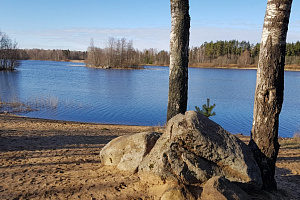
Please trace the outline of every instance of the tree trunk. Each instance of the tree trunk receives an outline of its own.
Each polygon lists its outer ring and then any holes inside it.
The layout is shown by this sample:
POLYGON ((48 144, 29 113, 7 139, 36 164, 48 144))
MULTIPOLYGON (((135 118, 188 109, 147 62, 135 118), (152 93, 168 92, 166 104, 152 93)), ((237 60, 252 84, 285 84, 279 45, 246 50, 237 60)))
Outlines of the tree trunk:
POLYGON ((263 189, 272 190, 277 189, 275 178, 275 165, 279 149, 278 136, 278 132, 279 116, 283 101, 284 79, 285 52, 286 46, 286 38, 291 8, 292 0, 268 0, 264 22, 262 36, 257 74, 253 119, 251 138, 249 145, 260 168, 263 181, 263 189))
POLYGON ((188 72, 189 50, 189 30, 190 26, 189 5, 189 0, 170 0, 171 11, 172 25, 170 37, 170 55, 169 78, 169 91, 168 100, 167 121, 177 114, 186 112, 187 107, 187 101, 188 79, 188 72))

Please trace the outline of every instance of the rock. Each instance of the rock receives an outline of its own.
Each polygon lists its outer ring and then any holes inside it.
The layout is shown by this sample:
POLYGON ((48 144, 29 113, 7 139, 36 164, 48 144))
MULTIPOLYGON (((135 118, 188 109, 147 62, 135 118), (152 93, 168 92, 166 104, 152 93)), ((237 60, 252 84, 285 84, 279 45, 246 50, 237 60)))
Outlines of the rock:
POLYGON ((178 184, 169 184, 167 188, 162 195, 161 194, 160 200, 195 200, 195 199, 191 193, 183 186, 178 184))
POLYGON ((116 166, 120 170, 124 170, 129 171, 133 173, 136 172, 138 166, 142 160, 149 152, 152 148, 161 134, 156 132, 142 132, 137 134, 121 136, 112 140, 101 150, 100 155, 101 163, 104 165, 116 166))
POLYGON ((289 191, 281 189, 277 190, 269 191, 264 190, 258 191, 260 192, 255 191, 249 194, 249 196, 252 198, 250 199, 261 200, 297 200, 295 199, 299 200, 299 198, 295 198, 289 191))
POLYGON ((259 168, 253 157, 251 150, 240 140, 225 130, 220 126, 203 115, 189 110, 185 115, 179 114, 172 118, 168 123, 164 134, 160 137, 151 151, 142 161, 138 169, 141 180, 148 181, 147 177, 149 173, 153 174, 156 178, 151 181, 158 182, 164 182, 167 180, 178 181, 187 185, 197 183, 203 183, 215 176, 224 176, 231 181, 239 183, 241 187, 250 188, 260 189, 262 185, 262 181, 259 168))
POLYGON ((203 191, 201 195, 201 199, 204 200, 251 200, 251 199, 246 192, 233 183, 232 183, 223 177, 218 176, 212 178, 207 181, 203 187, 203 191))

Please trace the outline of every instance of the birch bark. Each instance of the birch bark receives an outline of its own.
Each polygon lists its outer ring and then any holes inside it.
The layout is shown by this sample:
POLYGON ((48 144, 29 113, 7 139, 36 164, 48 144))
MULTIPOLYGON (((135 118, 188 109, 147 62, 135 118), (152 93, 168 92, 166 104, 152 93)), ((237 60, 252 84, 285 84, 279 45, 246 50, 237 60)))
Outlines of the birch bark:
POLYGON ((249 145, 253 152, 256 160, 261 170, 263 181, 263 189, 273 190, 278 188, 274 177, 275 173, 275 165, 279 149, 278 136, 279 115, 281 111, 283 101, 284 79, 285 54, 286 44, 286 39, 291 8, 292 0, 268 0, 266 12, 264 20, 258 65, 253 116, 253 122, 251 134, 251 139, 249 145))
POLYGON ((169 89, 168 100, 167 121, 177 114, 186 112, 187 106, 188 79, 189 44, 189 30, 190 26, 189 5, 189 0, 170 0, 172 26, 170 36, 170 55, 169 78, 169 89))

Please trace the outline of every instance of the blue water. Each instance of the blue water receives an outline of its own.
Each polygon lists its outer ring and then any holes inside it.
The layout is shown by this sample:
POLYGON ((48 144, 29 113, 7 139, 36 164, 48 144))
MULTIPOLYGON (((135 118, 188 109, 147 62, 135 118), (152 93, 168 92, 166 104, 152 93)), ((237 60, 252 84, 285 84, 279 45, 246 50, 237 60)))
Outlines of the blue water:
MULTIPOLYGON (((168 68, 156 66, 147 67, 143 70, 97 69, 83 67, 83 64, 65 62, 43 61, 22 61, 21 65, 16 72, 0 72, 0 97, 3 102, 21 102, 38 107, 38 111, 22 113, 23 116, 72 121, 138 125, 163 125, 166 121, 168 86, 168 68)), ((206 103, 206 99, 210 98, 211 102, 216 104, 215 110, 216 115, 210 118, 232 133, 242 133, 249 136, 251 130, 256 76, 256 70, 210 69, 189 68, 189 87, 188 110, 193 110, 196 105, 200 107, 206 103)), ((300 72, 287 72, 285 74, 285 93, 284 102, 280 118, 280 127, 279 134, 283 137, 292 137, 295 132, 300 131, 300 95, 298 91, 300 87, 300 72)))

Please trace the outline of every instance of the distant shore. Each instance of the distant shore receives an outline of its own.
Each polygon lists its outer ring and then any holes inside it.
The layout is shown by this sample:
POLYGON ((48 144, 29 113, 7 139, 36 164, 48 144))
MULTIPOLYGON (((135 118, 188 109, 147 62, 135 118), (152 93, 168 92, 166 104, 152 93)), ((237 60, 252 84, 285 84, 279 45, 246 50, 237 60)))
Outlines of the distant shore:
MULTIPOLYGON (((223 69, 237 69, 256 70, 257 68, 257 66, 255 65, 247 65, 243 66, 236 64, 221 65, 217 65, 213 63, 195 63, 197 64, 192 64, 188 67, 195 68, 200 68, 223 69)), ((300 71, 300 65, 285 65, 285 71, 300 71)))
MULTIPOLYGON (((236 64, 220 65, 212 63, 193 63, 189 65, 189 68, 200 68, 219 69, 237 69, 252 70, 256 70, 258 66, 254 65, 240 65, 236 64)), ((300 65, 296 65, 295 64, 291 65, 285 65, 285 71, 300 71, 300 65)), ((66 62, 81 63, 85 63, 85 60, 62 60, 60 61, 66 62)), ((150 64, 146 64, 142 66, 159 66, 168 67, 168 65, 160 65, 150 64)), ((132 69, 130 68, 113 68, 116 69, 132 69)), ((142 67, 137 67, 135 68, 131 68, 134 69, 142 69, 142 67)), ((94 68, 99 68, 101 67, 91 67, 94 68)), ((100 68, 102 69, 106 69, 107 68, 100 68)), ((88 65, 87 67, 89 67, 88 65)))
POLYGON ((81 63, 85 63, 85 60, 69 60, 68 62, 81 63))

